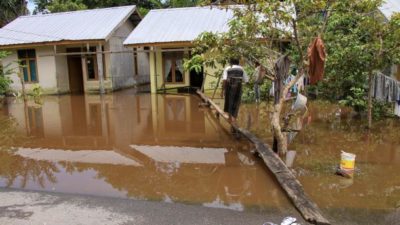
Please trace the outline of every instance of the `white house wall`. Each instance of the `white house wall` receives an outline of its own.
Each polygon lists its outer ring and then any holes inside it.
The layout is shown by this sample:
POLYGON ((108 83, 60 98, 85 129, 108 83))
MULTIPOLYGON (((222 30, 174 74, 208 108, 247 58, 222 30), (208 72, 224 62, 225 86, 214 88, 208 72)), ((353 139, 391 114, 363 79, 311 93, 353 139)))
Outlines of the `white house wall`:
POLYGON ((123 46, 123 42, 130 33, 134 28, 134 25, 128 19, 121 27, 116 30, 109 40, 109 44, 111 52, 119 52, 121 53, 112 53, 110 56, 111 66, 110 71, 112 78, 113 86, 113 90, 127 87, 132 86, 136 84, 134 77, 134 67, 133 63, 134 61, 132 52, 121 52, 122 51, 129 51, 129 49, 123 46))
MULTIPOLYGON (((67 93, 70 91, 69 82, 69 76, 68 65, 67 56, 57 56, 56 59, 56 71, 58 88, 58 92, 61 93, 67 93)), ((66 52, 66 48, 64 47, 57 47, 57 51, 60 52, 66 52)))
MULTIPOLYGON (((28 93, 32 89, 35 84, 39 84, 45 94, 54 94, 58 93, 56 74, 56 60, 55 56, 47 56, 53 54, 53 47, 49 46, 41 47, 34 48, 36 52, 37 73, 38 79, 38 83, 26 83, 25 87, 28 93)), ((9 68, 13 70, 13 72, 10 76, 13 82, 11 88, 17 91, 21 91, 22 87, 21 82, 18 76, 19 71, 18 62, 17 50, 11 50, 10 55, 3 59, 3 66, 10 65, 9 68)))
POLYGON ((144 48, 143 47, 139 47, 141 48, 138 48, 137 59, 138 70, 137 78, 137 82, 141 84, 150 82, 150 65, 149 61, 150 53, 144 52, 143 53, 144 48))
POLYGON ((54 55, 54 50, 52 46, 47 46, 49 47, 42 47, 36 48, 37 67, 38 71, 38 76, 39 84, 43 89, 45 93, 57 93, 58 91, 57 87, 56 70, 56 61, 55 56, 45 56, 48 55, 54 55))

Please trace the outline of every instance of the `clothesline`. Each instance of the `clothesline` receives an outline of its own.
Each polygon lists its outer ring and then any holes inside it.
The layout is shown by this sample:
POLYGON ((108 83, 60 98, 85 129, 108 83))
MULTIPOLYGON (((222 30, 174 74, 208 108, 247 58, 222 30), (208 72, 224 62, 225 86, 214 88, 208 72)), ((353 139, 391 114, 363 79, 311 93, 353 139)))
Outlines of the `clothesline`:
POLYGON ((380 72, 377 72, 373 78, 372 87, 372 95, 375 99, 379 101, 390 102, 394 102, 400 100, 400 82, 395 79, 391 77, 387 76, 380 72))

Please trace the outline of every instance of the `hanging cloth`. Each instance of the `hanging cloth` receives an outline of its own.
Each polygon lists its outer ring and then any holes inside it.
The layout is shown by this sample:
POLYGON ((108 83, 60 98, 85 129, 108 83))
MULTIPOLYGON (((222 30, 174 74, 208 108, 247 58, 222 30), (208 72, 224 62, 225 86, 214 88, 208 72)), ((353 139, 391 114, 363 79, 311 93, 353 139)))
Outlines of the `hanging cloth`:
POLYGON ((283 55, 275 62, 275 66, 274 67, 276 75, 276 79, 274 81, 274 92, 275 100, 278 100, 280 96, 280 93, 283 88, 284 81, 288 78, 290 66, 291 62, 288 56, 289 55, 283 55))
POLYGON ((310 84, 315 84, 319 81, 322 80, 324 73, 324 67, 326 56, 324 44, 322 39, 318 36, 318 37, 314 39, 314 40, 308 48, 308 52, 309 68, 308 72, 310 79, 310 84))

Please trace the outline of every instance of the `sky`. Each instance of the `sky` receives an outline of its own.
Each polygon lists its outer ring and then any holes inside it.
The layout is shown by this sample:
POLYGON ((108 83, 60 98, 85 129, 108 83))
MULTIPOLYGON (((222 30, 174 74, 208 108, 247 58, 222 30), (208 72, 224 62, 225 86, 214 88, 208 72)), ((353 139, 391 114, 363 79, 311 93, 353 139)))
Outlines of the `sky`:
POLYGON ((32 14, 33 11, 35 7, 35 4, 33 0, 28 0, 28 8, 31 14, 32 14))

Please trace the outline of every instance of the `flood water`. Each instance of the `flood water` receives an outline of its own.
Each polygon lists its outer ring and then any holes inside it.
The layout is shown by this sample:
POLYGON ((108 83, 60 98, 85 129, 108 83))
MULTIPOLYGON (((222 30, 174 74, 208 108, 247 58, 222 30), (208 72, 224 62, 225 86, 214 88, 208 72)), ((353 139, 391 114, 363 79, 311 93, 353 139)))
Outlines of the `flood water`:
POLYGON ((105 196, 169 202, 177 202, 243 211, 250 210, 259 212, 272 210, 290 213, 294 210, 284 194, 262 162, 250 153, 252 147, 246 140, 237 140, 232 137, 227 126, 219 123, 208 109, 199 107, 200 100, 197 96, 136 94, 132 89, 100 97, 96 95, 58 96, 50 96, 42 97, 42 104, 37 104, 33 101, 24 102, 19 99, 9 99, 7 104, 1 109, 0 124, 0 186, 23 189, 105 196))
MULTIPOLYGON (((398 118, 374 122, 373 127, 369 132, 365 127, 365 121, 355 117, 346 109, 342 109, 339 114, 339 106, 327 103, 315 102, 310 102, 308 106, 308 113, 291 121, 289 128, 302 130, 298 133, 288 133, 292 141, 289 146, 290 154, 296 154, 292 164, 288 158, 282 159, 291 165, 292 170, 304 187, 306 192, 329 217, 338 224, 345 224, 350 221, 359 224, 400 224, 400 119, 398 118), (350 179, 335 175, 335 171, 340 162, 340 154, 342 150, 348 152, 356 154, 355 166, 356 166, 354 177, 350 179)), ((272 139, 271 129, 269 121, 269 108, 265 105, 257 106, 250 104, 241 107, 240 122, 241 126, 246 127, 271 145, 272 139)))
MULTIPOLYGON (((137 94, 133 89, 107 95, 47 96, 42 98, 42 105, 31 100, 26 103, 19 99, 10 99, 0 110, 0 187, 115 197, 167 202, 178 202, 243 211, 248 210, 260 212, 282 212, 287 215, 296 215, 294 208, 261 160, 250 153, 254 147, 243 138, 239 139, 232 137, 227 124, 216 119, 214 113, 207 108, 199 107, 200 100, 197 96, 169 94, 165 95, 137 94)), ((333 224, 400 224, 400 119, 392 119, 376 122, 371 132, 366 130, 362 121, 353 117, 345 110, 338 114, 338 106, 324 103, 310 102, 307 115, 295 119, 291 125, 291 129, 301 129, 300 133, 291 133, 290 155, 296 155, 291 159, 283 158, 303 185, 306 191, 333 224), (356 154, 356 170, 353 180, 333 174, 340 161, 341 150, 356 154)), ((239 116, 239 124, 253 132, 267 143, 271 144, 272 138, 269 120, 269 109, 267 105, 243 104, 239 116)))

